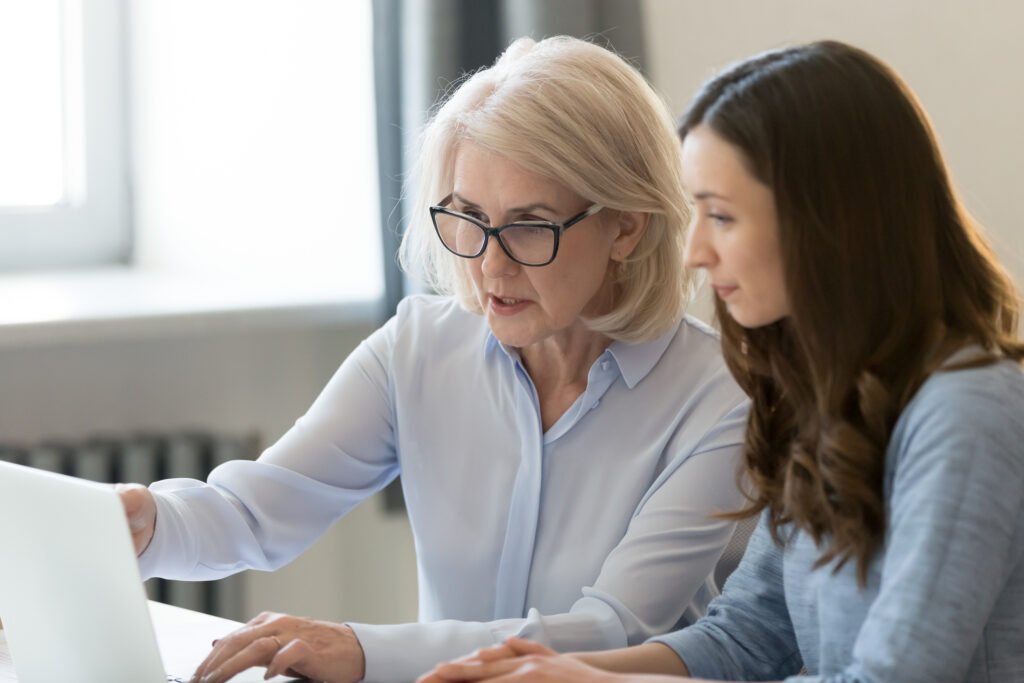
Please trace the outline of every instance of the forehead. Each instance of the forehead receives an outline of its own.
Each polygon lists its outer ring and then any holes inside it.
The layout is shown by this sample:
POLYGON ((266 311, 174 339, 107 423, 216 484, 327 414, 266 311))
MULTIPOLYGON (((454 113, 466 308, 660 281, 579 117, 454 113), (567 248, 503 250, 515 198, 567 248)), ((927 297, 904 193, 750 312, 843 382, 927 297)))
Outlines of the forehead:
POLYGON ((683 178, 687 188, 693 194, 709 193, 720 194, 731 194, 747 188, 753 183, 764 185, 750 173, 746 158, 740 149, 727 141, 705 125, 700 125, 689 132, 683 141, 682 150, 683 178))
POLYGON ((470 141, 462 141, 455 150, 453 168, 453 191, 463 198, 474 202, 497 201, 503 204, 508 203, 535 202, 556 204, 577 202, 579 197, 563 185, 540 174, 530 171, 506 157, 490 151, 470 141))

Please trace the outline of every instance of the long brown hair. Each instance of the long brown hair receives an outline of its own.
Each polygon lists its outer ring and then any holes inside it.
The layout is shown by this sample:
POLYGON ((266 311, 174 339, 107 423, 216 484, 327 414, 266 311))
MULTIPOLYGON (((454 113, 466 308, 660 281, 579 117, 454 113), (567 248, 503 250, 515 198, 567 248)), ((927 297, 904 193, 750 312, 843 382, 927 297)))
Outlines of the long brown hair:
POLYGON ((968 365, 989 363, 1000 357, 1024 359, 1024 346, 1015 335, 1020 301, 1009 278, 955 194, 928 118, 907 86, 889 67, 865 52, 842 43, 827 41, 766 53, 736 65, 707 83, 694 99, 680 126, 680 137, 702 124, 742 151, 750 172, 773 190, 778 213, 780 246, 791 315, 769 326, 746 330, 730 317, 720 299, 716 304, 725 358, 734 377, 752 399, 744 461, 755 490, 740 518, 768 509, 773 537, 781 543, 784 525, 807 531, 821 549, 818 567, 836 559, 836 570, 854 558, 861 584, 866 581, 868 565, 883 538, 886 521, 882 487, 885 451, 897 418, 922 383, 955 350, 971 343, 983 350, 968 365))

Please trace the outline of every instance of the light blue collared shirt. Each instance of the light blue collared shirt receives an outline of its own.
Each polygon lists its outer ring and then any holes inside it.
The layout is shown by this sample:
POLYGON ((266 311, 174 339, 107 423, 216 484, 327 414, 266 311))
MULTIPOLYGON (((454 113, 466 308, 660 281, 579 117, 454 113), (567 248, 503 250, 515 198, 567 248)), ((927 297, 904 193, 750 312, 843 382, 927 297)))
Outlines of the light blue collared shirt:
POLYGON ((208 483, 177 479, 153 484, 158 507, 156 535, 139 562, 145 576, 200 579, 219 577, 244 568, 275 569, 295 558, 346 512, 400 474, 417 550, 420 624, 353 626, 365 652, 368 681, 409 681, 441 662, 517 634, 565 651, 621 647, 695 620, 718 591, 709 577, 734 525, 708 516, 711 511, 734 509, 742 502, 735 483, 748 403, 725 369, 714 332, 688 318, 656 341, 641 344, 613 343, 591 366, 586 390, 554 425, 542 432, 537 395, 516 351, 497 343, 484 320, 445 298, 415 295, 402 302, 396 316, 351 353, 303 418, 256 462, 227 462, 212 473, 208 483))
POLYGON ((1019 364, 1006 361, 981 368, 934 373, 920 389, 897 421, 886 452, 884 487, 887 525, 883 546, 869 565, 867 588, 859 588, 853 561, 834 574, 834 563, 814 570, 820 551, 805 533, 797 533, 783 549, 773 543, 763 516, 741 563, 726 583, 723 594, 709 605, 708 615, 692 627, 655 639, 673 648, 687 664, 693 677, 734 680, 776 680, 796 673, 804 663, 811 676, 785 679, 794 683, 1004 683, 1024 681, 1024 374, 1019 364))

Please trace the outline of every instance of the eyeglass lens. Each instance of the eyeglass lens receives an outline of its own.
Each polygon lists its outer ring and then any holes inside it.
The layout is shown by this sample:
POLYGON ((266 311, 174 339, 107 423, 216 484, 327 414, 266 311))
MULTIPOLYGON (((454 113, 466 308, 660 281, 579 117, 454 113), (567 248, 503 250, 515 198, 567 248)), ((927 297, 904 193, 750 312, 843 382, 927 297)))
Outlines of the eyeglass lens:
MULTIPOLYGON (((499 238, 507 250, 514 259, 528 265, 547 263, 553 258, 555 244, 555 231, 548 227, 526 224, 507 227, 501 231, 499 238)), ((480 255, 485 237, 484 231, 478 226, 467 220, 438 211, 434 216, 438 232, 445 245, 452 251, 462 256, 472 257, 480 255)))

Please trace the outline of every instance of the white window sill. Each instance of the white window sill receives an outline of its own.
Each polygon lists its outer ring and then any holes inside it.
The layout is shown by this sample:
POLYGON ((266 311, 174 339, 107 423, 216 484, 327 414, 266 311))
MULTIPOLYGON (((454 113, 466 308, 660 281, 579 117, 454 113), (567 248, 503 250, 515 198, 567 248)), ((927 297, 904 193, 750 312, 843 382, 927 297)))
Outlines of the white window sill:
POLYGON ((379 286, 346 286, 337 282, 325 283, 287 275, 215 276, 139 270, 124 266, 92 270, 6 275, 0 276, 0 347, 190 334, 234 328, 327 325, 372 325, 380 322, 382 294, 379 286))

